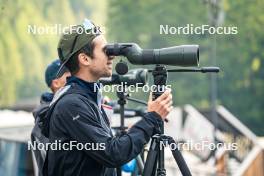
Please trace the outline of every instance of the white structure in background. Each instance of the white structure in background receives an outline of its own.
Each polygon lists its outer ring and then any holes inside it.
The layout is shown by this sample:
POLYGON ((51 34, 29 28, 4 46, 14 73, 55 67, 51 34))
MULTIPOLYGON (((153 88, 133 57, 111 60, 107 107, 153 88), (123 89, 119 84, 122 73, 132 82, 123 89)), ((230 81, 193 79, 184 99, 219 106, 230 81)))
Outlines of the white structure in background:
POLYGON ((34 119, 32 115, 33 114, 28 112, 22 111, 18 111, 4 110, 0 110, 0 128, 12 127, 17 126, 29 125, 33 125, 34 123, 34 119))
MULTIPOLYGON (((217 106, 218 124, 216 128, 216 137, 217 143, 227 144, 232 143, 237 143, 237 150, 232 151, 228 150, 224 147, 220 147, 215 152, 215 156, 207 147, 203 150, 183 150, 182 153, 193 175, 198 176, 226 175, 243 176, 264 176, 264 152, 257 140, 256 135, 252 132, 233 115, 226 109, 222 106, 217 106)), ((187 105, 182 108, 176 108, 168 115, 169 122, 165 124, 165 134, 172 136, 177 141, 182 142, 180 141, 196 142, 207 141, 207 143, 214 143, 214 125, 210 116, 210 111, 206 113, 200 112, 191 105, 187 105)), ((172 155, 167 146, 165 153, 165 163, 167 174, 169 176, 181 175, 172 155)), ((118 116, 115 120, 119 121, 118 116)), ((130 119, 126 119, 126 121, 130 121, 130 119)))
POLYGON ((31 113, 23 111, 0 110, 0 175, 4 175, 8 176, 15 175, 32 175, 37 173, 37 168, 35 164, 34 159, 30 150, 27 150, 27 143, 30 138, 30 134, 34 123, 34 119, 31 113))

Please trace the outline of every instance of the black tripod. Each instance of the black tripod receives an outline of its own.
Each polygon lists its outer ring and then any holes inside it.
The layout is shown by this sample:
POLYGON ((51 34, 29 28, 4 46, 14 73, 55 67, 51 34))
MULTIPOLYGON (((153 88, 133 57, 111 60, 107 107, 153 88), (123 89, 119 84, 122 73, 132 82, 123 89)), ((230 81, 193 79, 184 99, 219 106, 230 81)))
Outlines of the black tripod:
MULTIPOLYGON (((125 118, 125 104, 127 103, 127 99, 128 100, 134 101, 140 103, 144 103, 138 100, 134 99, 127 98, 129 97, 129 93, 126 91, 125 87, 123 87, 123 91, 117 91, 118 103, 120 106, 120 126, 121 127, 115 128, 119 130, 118 131, 117 135, 121 135, 127 132, 125 130, 128 128, 126 127, 125 126, 124 120, 125 118)), ((142 173, 143 171, 144 165, 141 157, 139 156, 136 157, 137 164, 139 168, 139 172, 142 173)), ((117 169, 117 176, 121 176, 122 175, 122 171, 120 167, 118 168, 117 169)))
MULTIPOLYGON (((125 90, 123 91, 117 91, 117 97, 119 98, 118 103, 120 106, 120 126, 118 130, 117 135, 121 135, 125 133, 126 128, 124 124, 124 107, 127 101, 126 100, 126 99, 128 96, 127 92, 125 90)), ((117 168, 117 176, 121 176, 122 174, 122 170, 119 166, 119 168, 117 168)), ((124 86, 123 88, 125 88, 124 86)))
MULTIPOLYGON (((165 164, 164 159, 164 146, 168 144, 170 145, 173 144, 177 146, 177 144, 173 138, 164 134, 164 123, 162 123, 160 131, 160 134, 157 134, 152 137, 151 142, 150 148, 147 157, 143 173, 144 176, 165 176, 166 174, 165 164)), ((154 79, 154 85, 156 86, 156 90, 153 94, 153 99, 156 99, 158 97, 164 92, 167 80, 167 72, 200 72, 204 73, 211 72, 219 72, 219 68, 217 67, 213 67, 191 68, 185 69, 183 68, 167 70, 165 66, 161 65, 156 65, 155 69, 153 70, 149 70, 149 72, 152 72, 154 79)), ((172 154, 183 176, 191 176, 191 173, 181 153, 177 147, 174 150, 171 149, 172 154)))
MULTIPOLYGON (((165 176, 166 172, 164 158, 164 146, 167 144, 171 145, 172 144, 177 145, 173 138, 164 134, 164 123, 161 124, 160 130, 160 134, 155 134, 157 135, 152 136, 150 148, 148 153, 143 171, 140 173, 143 173, 143 176, 165 176)), ((153 99, 155 99, 161 95, 165 90, 167 79, 167 72, 200 72, 204 73, 211 72, 219 72, 219 67, 213 67, 191 68, 185 69, 183 68, 167 70, 165 66, 161 65, 156 65, 155 70, 149 70, 149 72, 152 72, 154 79, 154 84, 156 87, 156 91, 153 92, 153 99)), ((146 104, 143 102, 135 99, 129 98, 129 94, 125 91, 117 92, 118 99, 118 103, 120 106, 120 110, 121 122, 119 130, 121 134, 125 133, 126 128, 124 125, 125 109, 124 107, 128 99, 129 100, 134 101, 142 104, 146 104)), ((191 173, 181 153, 177 147, 173 150, 171 149, 172 154, 183 176, 191 176, 191 173)), ((121 176, 121 168, 117 168, 117 176, 121 176)), ((140 169, 142 170, 144 164, 140 164, 140 169)), ((140 158, 138 156, 137 160, 140 158)))
MULTIPOLYGON (((143 173, 144 176, 165 176, 166 174, 165 164, 164 157, 164 144, 169 144, 169 145, 173 143, 175 144, 175 142, 172 137, 164 135, 164 123, 162 123, 160 131, 162 133, 154 135, 151 140, 151 143, 149 151, 147 157, 143 173)), ((167 71, 165 66, 161 65, 156 65, 155 69, 152 72, 154 79, 154 84, 156 89, 153 93, 153 99, 155 99, 159 97, 165 90, 165 88, 167 80, 167 71)), ((182 175, 187 176, 191 176, 191 173, 186 163, 179 150, 177 149, 175 150, 171 150, 174 158, 176 161, 179 167, 182 174, 182 175)))

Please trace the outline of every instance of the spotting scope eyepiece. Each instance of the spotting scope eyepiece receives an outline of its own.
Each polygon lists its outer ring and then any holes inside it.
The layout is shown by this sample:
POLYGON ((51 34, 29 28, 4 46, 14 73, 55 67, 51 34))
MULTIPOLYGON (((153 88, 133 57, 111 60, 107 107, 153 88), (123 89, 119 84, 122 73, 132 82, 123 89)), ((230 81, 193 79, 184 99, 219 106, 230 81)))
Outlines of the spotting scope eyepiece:
POLYGON ((197 45, 183 45, 170 47, 166 48, 156 49, 142 49, 135 43, 117 43, 113 44, 109 44, 105 46, 105 51, 108 56, 125 56, 131 64, 139 65, 160 64, 164 65, 183 66, 198 66, 199 64, 199 46, 197 45))

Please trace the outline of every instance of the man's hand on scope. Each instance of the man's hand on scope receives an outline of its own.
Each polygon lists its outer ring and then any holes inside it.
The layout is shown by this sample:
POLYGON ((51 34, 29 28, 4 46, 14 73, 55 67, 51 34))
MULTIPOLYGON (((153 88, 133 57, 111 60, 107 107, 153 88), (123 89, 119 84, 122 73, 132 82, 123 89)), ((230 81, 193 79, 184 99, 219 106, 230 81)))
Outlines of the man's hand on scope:
POLYGON ((148 102, 148 112, 150 112, 154 111, 160 115, 162 119, 162 120, 166 120, 166 117, 173 108, 172 104, 173 104, 172 98, 171 89, 167 89, 166 91, 155 100, 153 102, 152 97, 152 93, 150 93, 150 96, 148 102))

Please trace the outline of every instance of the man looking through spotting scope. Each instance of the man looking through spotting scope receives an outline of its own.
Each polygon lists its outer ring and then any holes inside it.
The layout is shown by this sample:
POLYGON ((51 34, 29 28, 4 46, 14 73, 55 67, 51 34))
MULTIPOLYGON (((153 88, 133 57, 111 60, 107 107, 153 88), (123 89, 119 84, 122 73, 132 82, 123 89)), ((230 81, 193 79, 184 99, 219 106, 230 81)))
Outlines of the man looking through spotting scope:
POLYGON ((167 90, 153 102, 151 95, 148 102, 148 110, 143 119, 130 128, 128 132, 119 136, 113 136, 107 116, 101 105, 101 95, 99 90, 94 88, 94 84, 98 84, 99 78, 112 76, 112 66, 114 57, 106 55, 105 48, 107 42, 104 36, 100 32, 99 28, 94 25, 91 21, 87 20, 81 25, 73 26, 71 32, 63 34, 58 45, 58 52, 61 62, 68 68, 72 75, 67 80, 66 86, 56 94, 51 105, 54 108, 49 119, 49 127, 48 135, 51 143, 58 139, 63 143, 70 143, 70 141, 76 141, 83 144, 88 143, 101 143, 105 144, 104 150, 79 150, 75 147, 70 150, 48 150, 48 158, 46 174, 50 176, 66 175, 85 176, 116 176, 116 167, 119 167, 136 157, 142 150, 145 144, 148 143, 152 135, 159 133, 162 122, 172 109, 172 97, 171 90, 167 90))

